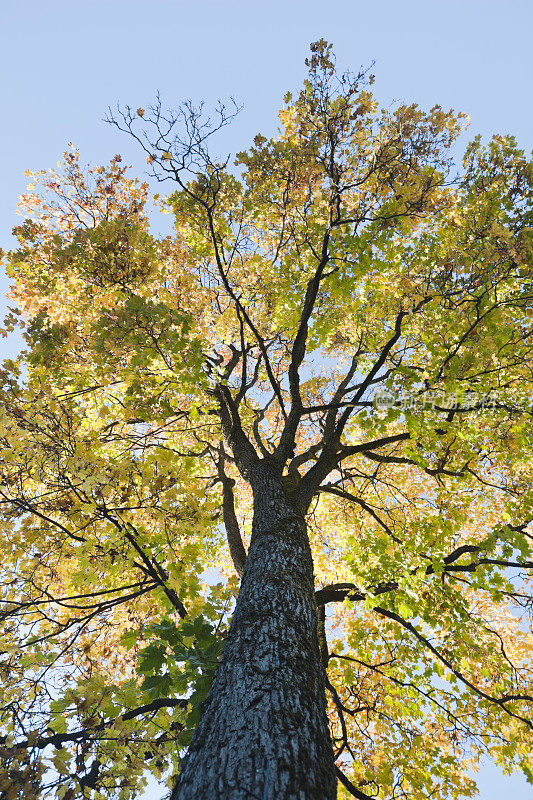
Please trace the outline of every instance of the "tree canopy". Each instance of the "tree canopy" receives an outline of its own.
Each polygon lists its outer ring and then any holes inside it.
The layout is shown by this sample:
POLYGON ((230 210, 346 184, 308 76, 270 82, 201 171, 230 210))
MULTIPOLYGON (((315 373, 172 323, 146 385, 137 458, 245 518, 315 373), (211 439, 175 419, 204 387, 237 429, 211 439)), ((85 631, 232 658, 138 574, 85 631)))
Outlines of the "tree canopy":
POLYGON ((371 93, 372 75, 338 74, 329 44, 314 43, 302 90, 285 96, 277 137, 260 136, 232 162, 210 156, 210 140, 235 114, 222 104, 210 118, 189 104, 167 112, 158 100, 150 110, 118 108, 109 121, 139 141, 152 174, 168 192, 156 197, 116 156, 109 165, 84 168, 76 148, 69 148, 57 169, 30 174, 17 250, 5 255, 15 308, 5 323, 5 336, 20 325, 27 345, 18 359, 5 361, 0 372, 0 505, 1 581, 0 798, 134 799, 150 774, 172 783, 198 721, 228 634, 252 533, 254 473, 265 463, 278 475, 291 507, 306 520, 314 567, 318 633, 340 798, 460 798, 476 794, 470 770, 488 754, 506 770, 520 769, 533 781, 533 639, 531 634, 533 514, 533 271, 532 164, 512 137, 474 138, 457 165, 458 138, 466 126, 464 114, 407 105, 382 110, 371 93), (159 237, 150 222, 153 205, 174 217, 173 234, 159 237))

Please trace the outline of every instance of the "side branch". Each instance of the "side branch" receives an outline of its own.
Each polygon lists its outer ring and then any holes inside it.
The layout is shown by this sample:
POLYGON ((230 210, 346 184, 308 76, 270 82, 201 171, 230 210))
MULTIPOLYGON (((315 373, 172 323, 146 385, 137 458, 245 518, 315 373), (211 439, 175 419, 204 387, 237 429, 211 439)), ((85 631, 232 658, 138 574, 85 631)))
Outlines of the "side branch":
POLYGON ((375 800, 371 796, 359 790, 344 774, 336 765, 335 768, 335 772, 338 779, 342 784, 350 793, 357 800, 375 800))
POLYGON ((288 370, 289 387, 291 402, 291 408, 274 455, 283 465, 294 452, 295 435, 302 415, 303 406, 300 391, 300 382, 299 369, 305 357, 309 323, 315 304, 324 270, 329 260, 329 231, 326 231, 323 239, 320 260, 314 275, 307 285, 302 312, 298 328, 291 351, 291 358, 288 370))
POLYGON ((89 740, 92 735, 100 732, 120 722, 131 720, 139 716, 157 711, 162 708, 180 707, 185 708, 190 701, 185 698, 158 698, 151 702, 138 707, 107 721, 103 721, 94 726, 64 733, 57 733, 36 738, 27 739, 16 742, 9 748, 1 748, 0 757, 10 757, 20 750, 30 748, 43 749, 51 745, 60 749, 64 744, 84 740, 89 740))
MULTIPOLYGON (((501 697, 494 697, 481 689, 473 683, 459 670, 454 667, 450 660, 437 649, 413 624, 396 613, 377 605, 373 610, 379 615, 399 624, 410 633, 426 648, 459 680, 475 694, 485 700, 497 706, 508 715, 524 724, 529 728, 533 729, 533 723, 529 719, 514 712, 505 705, 508 703, 517 700, 533 701, 533 696, 522 694, 508 694, 501 697)), ((352 584, 335 584, 317 591, 315 595, 318 606, 330 602, 338 602, 347 598, 354 601, 363 601, 367 595, 352 584)), ((383 585, 372 591, 374 595, 383 594, 398 588, 396 582, 387 585, 383 585)), ((434 572, 431 567, 427 570, 434 572)))
POLYGON ((262 356, 270 383, 280 405, 282 413, 286 416, 285 407, 279 383, 275 377, 269 359, 265 342, 242 303, 235 293, 228 280, 224 267, 223 259, 220 251, 219 242, 215 230, 213 215, 213 209, 199 199, 197 200, 203 205, 207 215, 211 239, 213 245, 217 267, 220 276, 225 289, 240 314, 252 332, 256 340, 262 356))
POLYGON ((238 522, 235 511, 233 488, 235 484, 234 480, 226 475, 224 470, 223 459, 224 457, 222 453, 217 465, 219 479, 222 484, 223 496, 222 511, 223 509, 223 518, 230 555, 232 559, 235 570, 238 576, 242 577, 243 570, 247 555, 242 539, 238 522))
POLYGON ((241 420, 238 409, 227 386, 220 385, 212 392, 219 402, 221 426, 224 438, 231 450, 233 457, 241 475, 250 483, 253 476, 253 468, 259 463, 259 458, 255 449, 243 430, 241 420))
POLYGON ((410 439, 411 435, 407 432, 351 446, 340 445, 340 435, 334 434, 331 440, 327 442, 318 460, 303 477, 294 498, 300 508, 306 512, 313 497, 317 492, 322 482, 338 465, 344 458, 357 453, 365 453, 381 447, 410 439))

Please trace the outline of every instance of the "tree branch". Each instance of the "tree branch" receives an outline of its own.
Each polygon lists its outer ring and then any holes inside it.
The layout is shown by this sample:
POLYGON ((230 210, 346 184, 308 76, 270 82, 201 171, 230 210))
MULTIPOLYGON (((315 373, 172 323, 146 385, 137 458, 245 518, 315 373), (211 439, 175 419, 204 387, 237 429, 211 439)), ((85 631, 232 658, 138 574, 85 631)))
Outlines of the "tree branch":
POLYGON ((344 774, 336 764, 335 767, 335 772, 338 779, 343 785, 352 795, 357 800, 376 800, 373 797, 359 790, 344 774))
POLYGON ((217 463, 218 475, 222 484, 223 494, 223 519, 230 553, 237 576, 242 577, 243 570, 247 555, 242 539, 237 518, 235 512, 233 488, 235 484, 234 480, 226 475, 224 468, 224 452, 222 442, 220 448, 221 455, 217 463))
POLYGON ((101 722, 94 726, 64 733, 56 733, 48 736, 28 739, 17 742, 8 748, 4 748, 0 755, 8 757, 20 749, 33 748, 43 749, 50 745, 60 748, 66 743, 78 741, 82 739, 90 739, 91 735, 122 721, 127 721, 142 715, 150 713, 166 707, 187 707, 189 700, 185 698, 158 698, 149 703, 126 712, 112 719, 101 722))

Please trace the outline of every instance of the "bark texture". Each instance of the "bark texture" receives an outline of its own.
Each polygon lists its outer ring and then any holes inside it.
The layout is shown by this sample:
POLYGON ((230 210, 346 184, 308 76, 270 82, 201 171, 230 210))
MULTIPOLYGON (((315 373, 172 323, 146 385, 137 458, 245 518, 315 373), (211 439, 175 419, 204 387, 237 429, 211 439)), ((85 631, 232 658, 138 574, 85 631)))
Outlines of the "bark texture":
POLYGON ((253 532, 236 607, 222 658, 178 780, 171 796, 172 800, 306 800, 336 800, 336 787, 333 753, 326 714, 325 675, 319 649, 312 559, 304 520, 291 505, 281 483, 265 470, 253 480, 254 498, 253 532))

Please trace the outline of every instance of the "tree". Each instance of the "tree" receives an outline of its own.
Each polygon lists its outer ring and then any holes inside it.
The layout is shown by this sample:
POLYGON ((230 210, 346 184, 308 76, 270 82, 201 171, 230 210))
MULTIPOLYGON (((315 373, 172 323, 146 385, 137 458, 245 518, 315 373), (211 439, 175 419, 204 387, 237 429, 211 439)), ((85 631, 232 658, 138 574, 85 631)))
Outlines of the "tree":
POLYGON ((330 46, 323 41, 312 44, 308 76, 297 97, 287 94, 277 138, 258 136, 232 169, 209 154, 210 139, 235 113, 220 105, 213 121, 187 103, 176 112, 119 109, 109 120, 139 141, 155 178, 172 186, 171 194, 156 200, 176 221, 173 235, 159 238, 148 229, 149 186, 130 178, 120 158, 83 172, 76 149, 68 150, 61 170, 37 173, 21 203, 27 220, 16 229, 21 248, 6 257, 16 304, 4 331, 25 325, 26 350, 18 360, 3 362, 1 393, 2 624, 2 798, 134 798, 147 773, 168 777, 172 800, 195 798, 436 798, 472 796, 476 788, 467 771, 487 753, 507 769, 518 767, 532 780, 532 638, 524 621, 531 609, 533 336, 531 164, 511 137, 495 136, 487 146, 474 138, 455 174, 451 156, 466 119, 437 106, 425 113, 412 104, 381 112, 370 91, 371 75, 337 74, 330 46))

